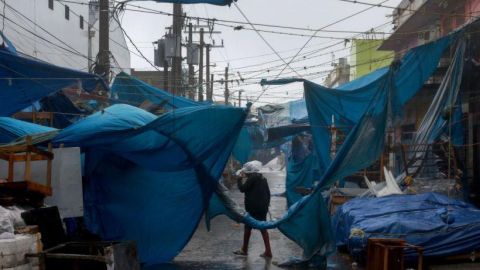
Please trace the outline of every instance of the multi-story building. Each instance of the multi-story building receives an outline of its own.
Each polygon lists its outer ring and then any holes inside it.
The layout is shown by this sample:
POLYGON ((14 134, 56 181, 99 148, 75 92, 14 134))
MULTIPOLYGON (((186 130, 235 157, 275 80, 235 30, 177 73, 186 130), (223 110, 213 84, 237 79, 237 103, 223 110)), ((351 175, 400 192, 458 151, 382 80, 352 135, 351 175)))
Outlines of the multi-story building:
MULTIPOLYGON (((98 52, 99 35, 98 6, 98 1, 79 0, 66 2, 55 0, 17 0, 13 1, 0 1, 0 28, 12 42, 19 52, 56 65, 86 71, 90 70, 98 52)), ((114 59, 112 62, 113 72, 117 73, 121 70, 130 73, 130 54, 123 33, 116 20, 110 19, 110 50, 114 59)))
POLYGON ((378 69, 389 65, 393 60, 395 54, 391 51, 379 51, 378 49, 384 40, 372 38, 374 39, 354 39, 352 40, 350 57, 349 61, 350 65, 350 80, 354 80, 378 69))
MULTIPOLYGON (((467 48, 465 56, 465 63, 461 88, 462 108, 464 115, 461 121, 465 129, 465 146, 458 146, 460 162, 464 168, 464 173, 468 178, 470 191, 470 195, 475 202, 480 204, 480 149, 479 145, 480 141, 480 83, 476 83, 480 80, 480 32, 477 25, 480 15, 480 0, 403 0, 393 12, 394 33, 380 46, 380 50, 393 50, 398 58, 411 48, 430 42, 446 35, 464 26, 469 25, 467 32, 467 48)), ((405 108, 406 119, 403 124, 403 134, 415 131, 424 115, 431 101, 439 82, 450 62, 450 54, 447 53, 440 63, 436 72, 412 101, 405 108)))
POLYGON ((348 63, 346 58, 339 58, 337 63, 332 63, 333 69, 326 77, 325 80, 324 85, 328 87, 337 87, 342 85, 350 81, 350 66, 348 63))

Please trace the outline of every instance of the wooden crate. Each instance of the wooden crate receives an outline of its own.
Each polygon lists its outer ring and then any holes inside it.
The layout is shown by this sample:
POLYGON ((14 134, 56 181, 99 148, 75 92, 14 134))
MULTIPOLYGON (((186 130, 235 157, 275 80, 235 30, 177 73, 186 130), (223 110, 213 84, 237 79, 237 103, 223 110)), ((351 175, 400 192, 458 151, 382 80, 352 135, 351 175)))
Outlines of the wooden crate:
POLYGON ((8 162, 8 175, 6 181, 7 181, 6 185, 12 184, 15 182, 23 182, 27 190, 40 193, 46 196, 52 196, 52 190, 51 184, 52 178, 52 161, 54 157, 51 144, 46 151, 38 148, 32 144, 31 137, 26 137, 26 143, 22 145, 8 146, 0 146, 0 158, 8 162), (36 161, 47 161, 46 178, 46 184, 40 184, 39 179, 32 179, 31 163, 36 161), (25 164, 23 179, 14 179, 14 173, 15 163, 19 163, 21 162, 25 164))
POLYGON ((423 249, 424 248, 408 244, 402 239, 388 238, 368 238, 367 255, 367 270, 405 270, 404 261, 404 249, 412 249, 418 252, 418 267, 417 269, 421 270, 423 267, 423 249))

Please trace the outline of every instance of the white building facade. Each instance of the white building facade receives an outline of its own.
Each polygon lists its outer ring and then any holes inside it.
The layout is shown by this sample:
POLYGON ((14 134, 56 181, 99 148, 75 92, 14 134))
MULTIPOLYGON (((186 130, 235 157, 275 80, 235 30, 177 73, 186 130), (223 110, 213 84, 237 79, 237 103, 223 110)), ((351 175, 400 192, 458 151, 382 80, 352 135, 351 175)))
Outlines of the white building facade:
MULTIPOLYGON (((89 72, 98 52, 99 25, 98 18, 98 2, 85 0, 66 1, 56 0, 6 0, 0 3, 0 28, 11 41, 19 52, 59 66, 89 72)), ((122 30, 114 19, 110 20, 110 50, 113 56, 112 65, 112 71, 116 73, 123 71, 130 73, 130 54, 122 30)))

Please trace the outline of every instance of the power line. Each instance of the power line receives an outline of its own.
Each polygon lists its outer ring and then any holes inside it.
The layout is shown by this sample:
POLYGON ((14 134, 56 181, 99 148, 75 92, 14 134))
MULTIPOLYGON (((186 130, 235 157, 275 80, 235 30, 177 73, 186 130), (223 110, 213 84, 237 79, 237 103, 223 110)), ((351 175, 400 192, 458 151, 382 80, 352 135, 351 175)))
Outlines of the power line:
POLYGON ((273 47, 263 36, 260 32, 256 30, 255 26, 253 25, 245 14, 240 8, 235 1, 234 4, 237 9, 240 13, 245 19, 252 27, 260 37, 265 43, 285 64, 287 66, 294 72, 299 76, 301 76, 297 71, 290 66, 290 64, 285 61, 282 57, 273 47))
MULTIPOLYGON (((373 8, 374 7, 369 7, 364 9, 347 16, 333 22, 325 26, 320 28, 313 33, 313 34, 305 43, 300 49, 289 61, 290 64, 301 52, 308 44, 313 38, 313 36, 323 29, 327 28, 334 25, 347 20, 353 17, 369 10, 373 8)), ((256 101, 263 95, 268 88, 267 86, 260 94, 257 98, 256 101)), ((283 73, 287 66, 285 66, 276 77, 280 76, 283 73)), ((384 0, 382 3, 389 1, 390 0, 384 0)))

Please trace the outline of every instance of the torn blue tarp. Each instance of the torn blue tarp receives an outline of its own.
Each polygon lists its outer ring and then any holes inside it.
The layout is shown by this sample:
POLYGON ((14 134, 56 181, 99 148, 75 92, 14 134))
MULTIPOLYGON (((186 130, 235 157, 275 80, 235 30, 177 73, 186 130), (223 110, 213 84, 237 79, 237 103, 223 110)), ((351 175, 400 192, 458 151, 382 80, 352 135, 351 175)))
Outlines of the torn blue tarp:
MULTIPOLYGON (((312 194, 304 197, 290 207, 286 214, 278 220, 262 222, 255 220, 247 214, 234 213, 235 209, 226 203, 223 210, 217 204, 212 207, 216 211, 207 213, 212 216, 224 213, 255 228, 266 228, 277 227, 283 233, 302 247, 304 251, 304 258, 309 259, 316 255, 327 255, 334 250, 334 238, 327 209, 322 195, 322 191, 330 188, 333 183, 370 165, 377 160, 384 146, 386 128, 401 115, 401 107, 416 93, 435 70, 442 55, 458 35, 454 34, 410 50, 400 62, 395 62, 394 66, 374 80, 366 84, 362 82, 355 89, 353 84, 349 90, 329 89, 308 81, 304 81, 305 97, 315 148, 319 158, 319 166, 321 177, 318 185, 314 187, 312 194), (336 122, 345 128, 346 139, 337 153, 334 160, 330 161, 329 149, 330 143, 329 128, 333 114, 336 122)), ((223 196, 219 194, 215 202, 222 201, 223 196)))
MULTIPOLYGON (((168 92, 154 87, 134 77, 122 72, 116 76, 116 77, 111 88, 111 93, 114 103, 123 104, 128 104, 136 107, 140 107, 146 101, 150 102, 160 108, 162 108, 164 112, 176 109, 199 106, 202 106, 206 105, 187 98, 174 95, 168 92)), ((244 127, 241 132, 236 145, 233 151, 235 158, 242 163, 246 162, 250 156, 253 149, 252 142, 248 132, 249 128, 248 127, 244 127)))
POLYGON ((324 172, 331 162, 330 153, 330 131, 327 127, 331 125, 333 115, 335 119, 335 124, 344 134, 348 134, 361 119, 374 98, 379 92, 394 86, 394 94, 397 98, 397 102, 402 105, 412 98, 435 70, 440 58, 453 39, 453 35, 441 39, 413 49, 408 52, 398 64, 392 78, 393 82, 389 82, 389 75, 392 71, 391 68, 374 72, 368 80, 362 79, 358 81, 354 81, 338 89, 330 89, 308 81, 304 82, 306 100, 310 123, 320 164, 320 169, 324 172))
POLYGON ((111 88, 111 94, 113 102, 127 104, 138 107, 146 101, 148 101, 166 110, 203 105, 199 103, 184 97, 176 96, 163 90, 159 89, 121 71, 116 77, 111 88))
POLYGON ((15 119, 8 117, 0 117, 0 144, 5 144, 24 136, 40 134, 48 132, 55 131, 56 129, 35 124, 15 119))
POLYGON ((99 84, 104 90, 108 88, 102 78, 96 75, 57 66, 35 59, 20 55, 10 46, 0 48, 0 116, 9 116, 31 105, 42 98, 68 87, 80 87, 87 91, 94 90, 99 84))
POLYGON ((302 198, 301 192, 299 194, 298 188, 312 189, 314 185, 314 182, 320 180, 321 174, 318 168, 318 161, 315 153, 310 134, 302 134, 294 137, 290 146, 291 150, 287 155, 287 160, 286 191, 285 190, 288 207, 292 205, 302 198))
POLYGON ((85 218, 88 229, 107 240, 136 240, 138 248, 139 257, 142 262, 149 264, 169 262, 183 249, 195 230, 214 189, 217 185, 247 115, 247 109, 219 106, 198 106, 180 109, 164 114, 157 118, 152 114, 128 105, 115 105, 82 120, 61 131, 53 141, 56 145, 79 146, 85 154, 84 197, 85 218))
MULTIPOLYGON (((354 256, 363 257, 366 253, 367 242, 369 237, 382 238, 398 238, 405 239, 407 243, 424 247, 424 256, 435 257, 448 256, 473 252, 480 248, 480 210, 469 204, 434 193, 427 193, 418 195, 396 195, 379 198, 356 198, 349 201, 338 208, 333 218, 333 228, 335 228, 336 242, 337 247, 347 247, 354 256)), ((405 255, 410 259, 414 258, 417 254, 408 250, 405 255)))

